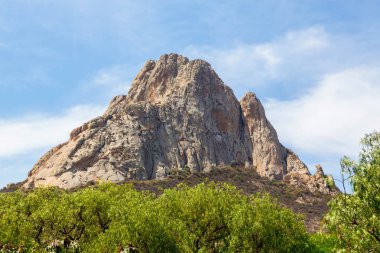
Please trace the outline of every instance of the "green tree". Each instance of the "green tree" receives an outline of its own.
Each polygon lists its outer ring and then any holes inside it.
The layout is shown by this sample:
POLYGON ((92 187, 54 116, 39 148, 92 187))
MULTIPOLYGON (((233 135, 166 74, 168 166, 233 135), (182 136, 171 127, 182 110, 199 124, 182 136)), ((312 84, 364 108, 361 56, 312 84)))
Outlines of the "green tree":
POLYGON ((296 215, 290 210, 279 206, 275 200, 267 194, 260 196, 251 196, 248 202, 235 206, 232 212, 232 218, 229 223, 231 233, 229 237, 229 252, 311 252, 315 251, 314 246, 309 242, 305 227, 300 216, 296 215))
POLYGON ((11 193, 1 194, 2 201, 2 205, 0 213, 0 247, 2 244, 4 248, 21 249, 27 251, 33 248, 40 248, 45 246, 46 244, 45 232, 50 221, 47 218, 47 213, 52 211, 52 209, 48 207, 53 202, 60 197, 63 192, 61 190, 48 188, 40 188, 28 193, 18 191, 11 193))
POLYGON ((166 190, 159 200, 161 210, 165 210, 170 220, 176 220, 179 235, 177 244, 181 245, 183 252, 312 252, 316 249, 310 242, 301 218, 290 210, 278 205, 275 199, 266 194, 249 196, 242 195, 235 187, 227 184, 203 183, 191 188, 183 185, 178 188, 166 190))
POLYGON ((107 183, 70 192, 54 188, 37 188, 28 192, 18 191, 10 193, 0 194, 0 252, 65 252, 69 253, 86 252, 233 252, 314 252, 300 216, 281 206, 268 195, 259 195, 247 196, 240 193, 235 187, 225 184, 203 183, 193 187, 182 185, 172 189, 165 190, 162 195, 157 196, 151 193, 137 191, 130 184, 118 185, 107 183))
POLYGON ((202 183, 192 188, 181 184, 178 188, 165 190, 164 194, 159 199, 159 207, 161 212, 165 212, 169 219, 174 221, 177 225, 178 241, 177 245, 181 245, 184 252, 220 252, 224 250, 228 247, 228 241, 229 231, 227 223, 231 216, 231 211, 234 206, 240 204, 245 197, 240 194, 234 187, 227 185, 220 185, 213 183, 206 184, 202 183))
POLYGON ((362 140, 362 150, 359 155, 359 161, 355 162, 346 157, 341 160, 342 174, 343 184, 347 179, 353 190, 353 194, 344 193, 339 195, 329 203, 330 210, 326 218, 328 228, 338 239, 339 247, 349 252, 380 252, 380 132, 374 132, 365 136, 362 140))
POLYGON ((172 233, 176 226, 172 226, 173 222, 168 219, 166 213, 159 212, 157 205, 157 200, 153 194, 146 192, 141 192, 137 191, 130 185, 124 185, 122 186, 115 186, 119 191, 111 196, 114 200, 112 207, 109 211, 109 216, 112 221, 105 233, 100 235, 84 252, 120 252, 123 250, 127 252, 178 252, 178 247, 172 233))

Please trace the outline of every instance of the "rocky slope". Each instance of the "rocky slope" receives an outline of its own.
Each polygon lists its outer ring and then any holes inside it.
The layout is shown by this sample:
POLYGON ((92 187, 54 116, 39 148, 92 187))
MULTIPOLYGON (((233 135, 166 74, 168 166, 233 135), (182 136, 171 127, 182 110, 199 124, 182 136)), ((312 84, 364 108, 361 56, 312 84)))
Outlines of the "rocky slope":
POLYGON ((239 103, 229 87, 225 85, 208 63, 202 60, 189 60, 185 57, 176 54, 162 55, 158 61, 148 61, 136 77, 127 96, 118 96, 114 98, 104 115, 90 121, 72 131, 69 140, 46 153, 37 163, 31 171, 23 187, 28 188, 41 185, 51 185, 69 189, 101 180, 120 182, 130 179, 144 180, 148 179, 165 178, 174 171, 188 171, 193 172, 208 171, 215 167, 223 165, 239 165, 256 171, 262 176, 278 180, 284 180, 291 184, 304 185, 312 191, 318 191, 327 193, 331 192, 324 175, 310 175, 308 168, 292 151, 283 147, 279 141, 275 130, 266 117, 263 106, 253 93, 247 93, 239 103))

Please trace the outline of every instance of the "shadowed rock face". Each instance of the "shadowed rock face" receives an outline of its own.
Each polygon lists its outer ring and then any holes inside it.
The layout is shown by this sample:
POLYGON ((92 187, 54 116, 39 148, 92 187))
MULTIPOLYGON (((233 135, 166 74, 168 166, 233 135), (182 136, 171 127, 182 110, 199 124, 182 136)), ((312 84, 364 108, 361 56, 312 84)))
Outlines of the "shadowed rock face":
POLYGON ((262 176, 280 180, 290 173, 301 174, 310 177, 308 169, 297 156, 280 144, 276 132, 265 116, 264 110, 260 102, 253 93, 248 93, 239 103, 230 88, 226 86, 207 62, 200 60, 189 60, 185 57, 174 54, 162 55, 158 61, 148 61, 136 77, 127 96, 118 96, 114 98, 104 115, 88 122, 72 131, 69 141, 54 148, 42 157, 30 172, 24 187, 28 188, 40 185, 52 185, 69 189, 100 180, 107 180, 115 182, 121 182, 127 179, 146 179, 163 178, 173 170, 207 171, 213 166, 234 164, 254 168, 262 176))

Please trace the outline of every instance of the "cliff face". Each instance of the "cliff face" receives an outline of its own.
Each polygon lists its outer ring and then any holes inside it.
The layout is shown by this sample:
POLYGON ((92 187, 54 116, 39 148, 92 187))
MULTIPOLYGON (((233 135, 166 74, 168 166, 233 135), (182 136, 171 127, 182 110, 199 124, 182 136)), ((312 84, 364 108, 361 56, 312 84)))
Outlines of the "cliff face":
POLYGON ((189 61, 186 57, 172 54, 161 56, 158 61, 148 61, 136 77, 127 96, 118 96, 114 98, 104 115, 88 122, 71 132, 69 141, 54 148, 42 157, 30 172, 24 187, 28 188, 40 185, 53 185, 68 189, 84 185, 90 182, 101 180, 120 182, 130 179, 152 179, 165 177, 174 170, 206 171, 219 165, 238 165, 253 168, 262 176, 280 180, 289 175, 300 175, 307 180, 312 178, 307 168, 297 156, 280 144, 275 130, 266 118, 263 106, 253 93, 248 93, 239 103, 230 88, 226 86, 207 62, 200 60, 189 61))

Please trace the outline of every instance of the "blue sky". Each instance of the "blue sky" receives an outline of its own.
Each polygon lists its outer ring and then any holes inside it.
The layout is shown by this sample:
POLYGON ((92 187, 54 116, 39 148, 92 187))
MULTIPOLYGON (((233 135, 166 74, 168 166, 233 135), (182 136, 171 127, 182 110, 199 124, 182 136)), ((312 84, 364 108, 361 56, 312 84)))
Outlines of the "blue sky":
POLYGON ((321 163, 327 173, 339 175, 339 159, 345 154, 355 157, 359 150, 358 140, 365 134, 375 129, 380 130, 380 18, 380 1, 321 0, 289 1, 276 0, 236 1, 178 1, 78 0, 74 1, 48 0, 0 0, 0 187, 8 183, 22 180, 40 156, 52 147, 68 139, 70 130, 97 115, 101 114, 113 96, 127 93, 130 82, 146 60, 158 58, 161 54, 175 52, 193 58, 201 58, 209 61, 221 77, 234 91, 238 99, 248 91, 256 92, 266 107, 268 117, 278 132, 281 141, 299 154, 312 170, 314 164, 321 163))

